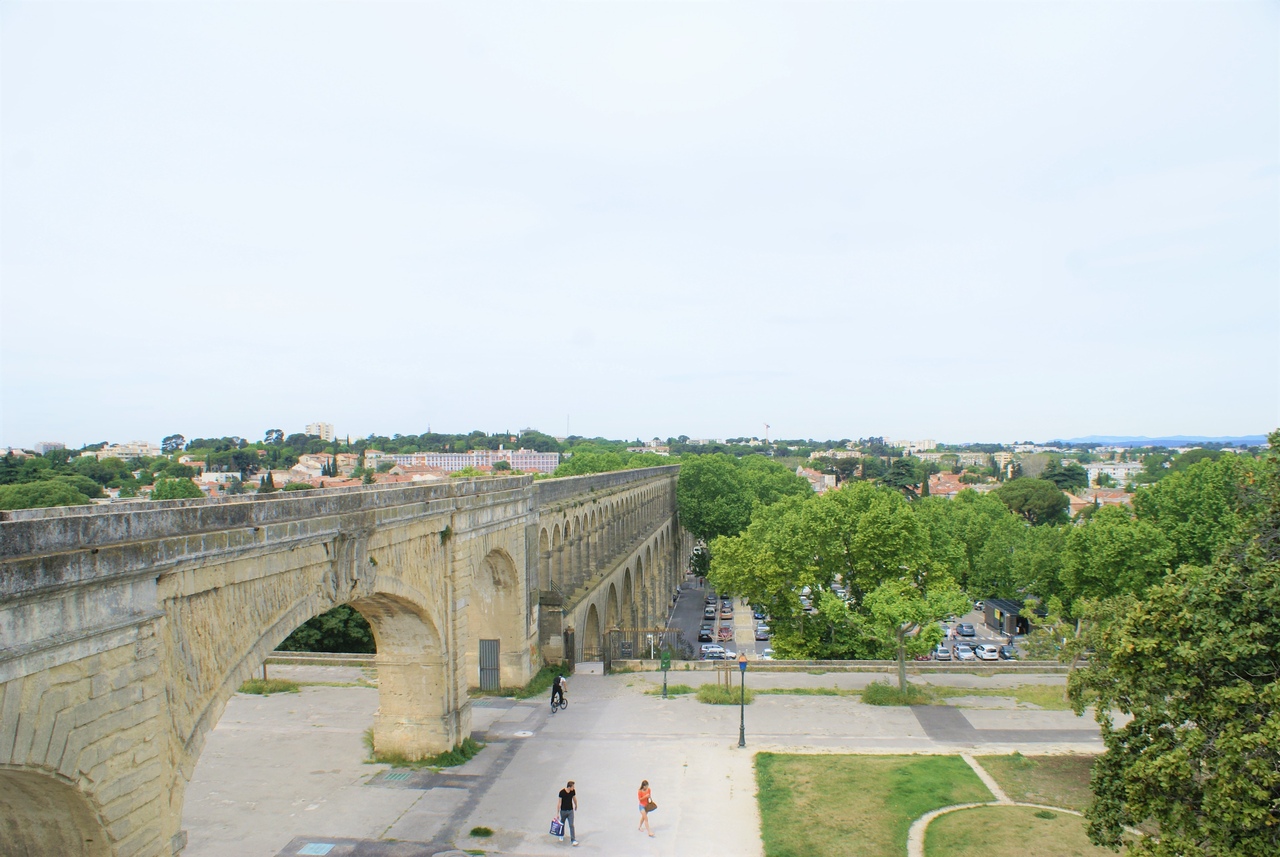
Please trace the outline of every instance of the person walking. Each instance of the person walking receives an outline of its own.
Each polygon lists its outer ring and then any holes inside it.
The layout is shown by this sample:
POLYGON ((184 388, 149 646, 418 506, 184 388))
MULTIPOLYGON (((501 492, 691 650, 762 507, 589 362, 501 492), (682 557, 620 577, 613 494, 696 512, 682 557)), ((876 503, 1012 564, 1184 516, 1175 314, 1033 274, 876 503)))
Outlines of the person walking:
POLYGON ((655 835, 651 829, 648 816, 651 808, 656 809, 656 804, 652 801, 651 792, 648 780, 643 780, 640 785, 637 796, 640 815, 640 823, 636 830, 645 829, 651 838, 655 835))
MULTIPOLYGON (((578 846, 579 842, 576 838, 576 830, 574 820, 577 807, 576 790, 574 781, 570 780, 565 787, 558 792, 557 811, 562 824, 566 825, 573 846, 578 846)), ((562 843, 564 839, 563 832, 559 839, 562 843)))

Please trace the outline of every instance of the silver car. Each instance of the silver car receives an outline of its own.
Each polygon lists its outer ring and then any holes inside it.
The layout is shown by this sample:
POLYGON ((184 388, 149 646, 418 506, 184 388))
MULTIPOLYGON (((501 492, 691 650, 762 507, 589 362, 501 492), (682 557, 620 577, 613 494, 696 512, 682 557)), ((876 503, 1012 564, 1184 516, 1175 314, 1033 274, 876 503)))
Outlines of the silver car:
POLYGON ((960 644, 955 647, 955 655, 957 660, 962 661, 972 661, 976 660, 976 656, 971 646, 960 644))

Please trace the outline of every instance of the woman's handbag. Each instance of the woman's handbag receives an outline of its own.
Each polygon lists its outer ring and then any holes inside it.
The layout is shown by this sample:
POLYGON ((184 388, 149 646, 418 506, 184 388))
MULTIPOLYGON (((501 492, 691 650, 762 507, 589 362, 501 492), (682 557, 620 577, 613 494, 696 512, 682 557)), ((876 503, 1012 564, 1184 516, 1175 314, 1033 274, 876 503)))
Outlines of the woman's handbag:
POLYGON ((651 798, 646 805, 646 812, 651 813, 657 809, 657 805, 651 798))
POLYGON ((562 821, 556 818, 552 818, 550 826, 550 834, 554 836, 563 836, 564 830, 564 825, 562 821))

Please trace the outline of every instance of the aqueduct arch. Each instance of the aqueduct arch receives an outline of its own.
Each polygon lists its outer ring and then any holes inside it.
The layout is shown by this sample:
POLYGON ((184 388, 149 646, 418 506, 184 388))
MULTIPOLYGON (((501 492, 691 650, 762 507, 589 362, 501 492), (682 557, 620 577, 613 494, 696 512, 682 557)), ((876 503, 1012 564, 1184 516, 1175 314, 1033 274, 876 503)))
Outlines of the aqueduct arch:
POLYGON ((468 687, 477 684, 475 653, 482 638, 500 641, 502 684, 523 684, 545 657, 559 658, 554 644, 563 626, 582 628, 581 642, 600 648, 603 614, 616 624, 650 579, 673 579, 674 569, 657 554, 646 563, 642 552, 674 514, 675 467, 534 482, 525 476, 247 497, 0 512, 0 802, 16 810, 0 822, 0 842, 26 843, 32 855, 171 857, 186 845, 180 826, 184 793, 209 730, 216 724, 229 698, 287 635, 310 618, 345 603, 368 618, 377 644, 380 707, 373 724, 376 745, 412 757, 453 747, 471 732, 468 687), (48 812, 61 819, 60 838, 49 835, 48 812))

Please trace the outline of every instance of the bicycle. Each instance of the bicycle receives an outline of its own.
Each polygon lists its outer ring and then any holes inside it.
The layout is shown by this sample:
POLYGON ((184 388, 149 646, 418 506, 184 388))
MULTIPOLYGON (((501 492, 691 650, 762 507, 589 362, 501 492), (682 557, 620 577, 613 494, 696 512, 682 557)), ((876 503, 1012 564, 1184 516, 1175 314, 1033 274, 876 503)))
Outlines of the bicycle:
POLYGON ((559 710, 567 709, 568 705, 567 695, 562 694, 559 698, 558 703, 554 698, 551 703, 551 714, 553 715, 559 710))

